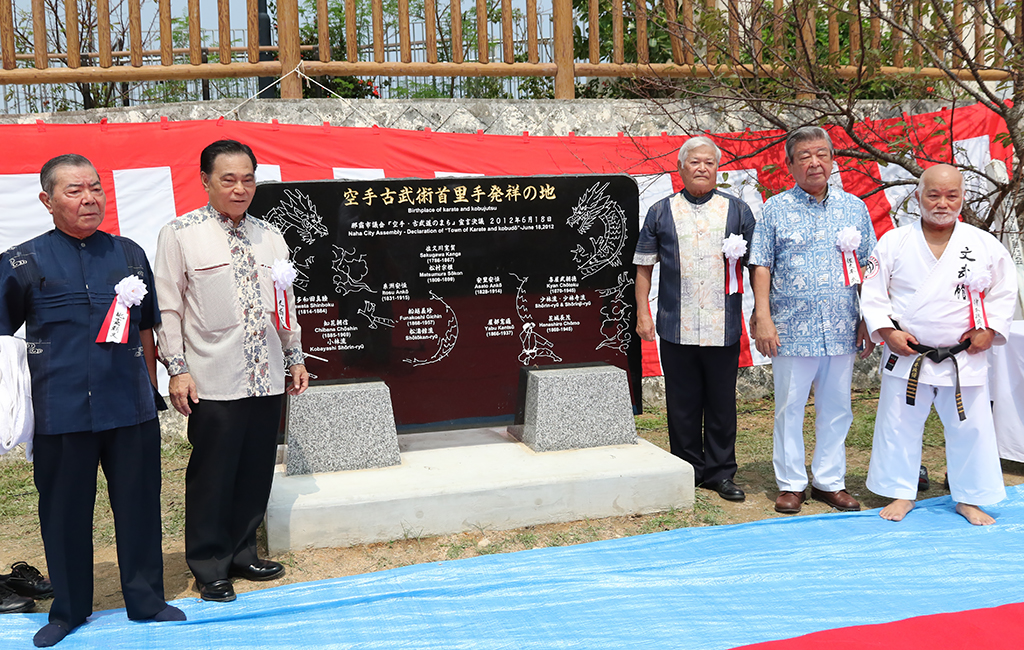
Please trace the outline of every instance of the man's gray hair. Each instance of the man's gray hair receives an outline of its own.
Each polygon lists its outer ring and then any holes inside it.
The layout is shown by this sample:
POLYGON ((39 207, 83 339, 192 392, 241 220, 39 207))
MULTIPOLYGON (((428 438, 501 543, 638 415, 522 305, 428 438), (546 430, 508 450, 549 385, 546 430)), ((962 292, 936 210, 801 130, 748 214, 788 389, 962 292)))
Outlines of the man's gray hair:
POLYGON ((815 126, 805 126, 792 131, 787 137, 785 144, 786 157, 787 161, 792 162, 794 151, 797 145, 804 142, 822 140, 826 141, 829 148, 830 154, 834 155, 834 147, 830 137, 827 132, 823 128, 815 126))
POLYGON ((721 157, 721 152, 718 146, 710 138, 703 136, 695 136, 687 140, 680 148, 678 154, 678 162, 681 166, 687 160, 691 152, 702 147, 711 147, 714 151, 715 155, 716 165, 720 163, 721 157))
POLYGON ((49 197, 53 196, 57 170, 61 167, 89 167, 95 171, 95 167, 90 160, 81 155, 72 153, 57 156, 51 159, 44 164, 40 173, 40 183, 43 190, 49 197))

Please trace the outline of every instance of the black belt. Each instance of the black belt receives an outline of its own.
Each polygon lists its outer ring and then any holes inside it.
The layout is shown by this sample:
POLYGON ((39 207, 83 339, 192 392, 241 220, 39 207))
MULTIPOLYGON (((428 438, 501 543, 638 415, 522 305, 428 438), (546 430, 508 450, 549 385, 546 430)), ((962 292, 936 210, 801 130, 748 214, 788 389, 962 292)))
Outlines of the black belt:
POLYGON ((954 366, 955 384, 955 397, 958 414, 960 421, 964 421, 966 417, 962 402, 958 363, 955 355, 969 348, 972 341, 968 338, 954 346, 948 347, 932 347, 908 342, 908 346, 919 354, 912 366, 908 380, 906 395, 906 404, 913 406, 915 402, 921 366, 925 357, 936 363, 940 363, 947 359, 952 360, 954 366))

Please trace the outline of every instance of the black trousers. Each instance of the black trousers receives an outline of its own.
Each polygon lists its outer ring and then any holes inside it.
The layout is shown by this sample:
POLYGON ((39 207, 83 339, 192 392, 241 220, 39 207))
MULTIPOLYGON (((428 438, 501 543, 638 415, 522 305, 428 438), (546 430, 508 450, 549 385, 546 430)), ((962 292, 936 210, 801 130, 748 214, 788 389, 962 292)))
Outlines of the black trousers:
POLYGON ((48 572, 55 593, 48 620, 73 628, 83 623, 93 610, 93 517, 98 466, 102 466, 108 485, 108 492, 114 519, 121 586, 128 617, 134 620, 151 618, 164 609, 163 571, 160 496, 161 478, 159 422, 154 419, 142 424, 99 432, 85 432, 39 436, 34 439, 34 480, 39 493, 39 514, 48 572))
POLYGON ((735 445, 737 424, 735 391, 740 347, 739 343, 725 347, 710 346, 676 345, 662 339, 660 348, 662 367, 665 381, 670 447, 671 453, 693 465, 696 485, 734 478, 737 467, 735 456, 735 445))
POLYGON ((232 565, 245 566, 257 560, 256 531, 265 513, 270 494, 276 455, 276 444, 282 405, 282 395, 224 401, 201 400, 191 405, 192 413, 188 420, 188 437, 193 446, 186 474, 186 514, 185 533, 186 561, 198 582, 207 583, 227 578, 232 565))

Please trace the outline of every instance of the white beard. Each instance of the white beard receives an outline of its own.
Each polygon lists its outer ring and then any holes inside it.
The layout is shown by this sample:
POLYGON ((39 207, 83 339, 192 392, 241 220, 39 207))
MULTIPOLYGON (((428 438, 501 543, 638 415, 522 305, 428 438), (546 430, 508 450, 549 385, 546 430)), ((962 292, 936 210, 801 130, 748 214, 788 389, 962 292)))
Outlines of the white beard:
POLYGON ((941 228, 947 227, 957 219, 961 213, 962 209, 955 211, 945 211, 938 214, 932 211, 922 209, 921 213, 923 221, 934 227, 941 228))

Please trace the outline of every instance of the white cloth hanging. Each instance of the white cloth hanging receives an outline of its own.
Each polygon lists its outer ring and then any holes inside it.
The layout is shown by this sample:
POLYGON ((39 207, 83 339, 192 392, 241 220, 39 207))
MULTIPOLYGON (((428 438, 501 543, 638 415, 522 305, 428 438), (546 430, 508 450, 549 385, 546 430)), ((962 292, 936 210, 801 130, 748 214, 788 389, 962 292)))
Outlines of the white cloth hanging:
POLYGON ((34 413, 31 392, 31 378, 28 366, 26 344, 23 339, 12 336, 0 336, 0 454, 8 452, 20 443, 26 443, 26 458, 32 460, 32 440, 34 429, 34 413))

